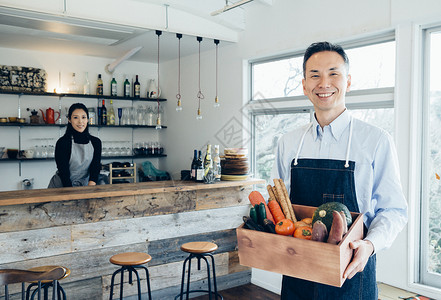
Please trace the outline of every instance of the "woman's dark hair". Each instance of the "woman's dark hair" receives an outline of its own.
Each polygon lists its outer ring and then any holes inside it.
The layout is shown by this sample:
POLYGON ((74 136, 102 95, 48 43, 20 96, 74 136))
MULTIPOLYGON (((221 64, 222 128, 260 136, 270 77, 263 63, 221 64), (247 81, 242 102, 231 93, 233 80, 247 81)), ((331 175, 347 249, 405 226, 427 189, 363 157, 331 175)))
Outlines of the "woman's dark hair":
POLYGON ((330 51, 338 53, 343 59, 346 67, 347 71, 349 70, 349 60, 344 50, 340 45, 327 42, 318 42, 310 45, 305 52, 304 56, 303 65, 303 74, 305 79, 306 77, 306 63, 310 57, 314 54, 319 52, 330 51))
MULTIPOLYGON (((84 104, 80 103, 75 103, 71 105, 68 111, 68 119, 71 120, 72 114, 75 110, 80 109, 84 111, 86 114, 88 119, 89 117, 89 113, 87 108, 84 104)), ((69 122, 68 122, 65 135, 72 135, 76 132, 71 123, 69 122)), ((89 126, 87 126, 84 131, 83 133, 84 133, 87 135, 85 136, 89 136, 89 126)))

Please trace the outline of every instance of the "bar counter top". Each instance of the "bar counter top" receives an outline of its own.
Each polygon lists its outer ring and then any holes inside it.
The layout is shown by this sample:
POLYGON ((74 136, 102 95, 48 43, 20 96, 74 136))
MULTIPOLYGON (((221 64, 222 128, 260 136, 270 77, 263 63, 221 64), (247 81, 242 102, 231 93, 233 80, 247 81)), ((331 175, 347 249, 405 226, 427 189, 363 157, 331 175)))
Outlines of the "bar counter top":
POLYGON ((204 190, 244 186, 248 186, 256 184, 263 184, 266 182, 261 179, 249 179, 241 181, 222 181, 211 184, 199 183, 191 181, 163 181, 134 183, 120 184, 78 187, 26 190, 0 192, 0 206, 16 205, 21 204, 44 203, 58 201, 64 201, 110 197, 128 196, 152 194, 166 192, 178 192, 204 190))

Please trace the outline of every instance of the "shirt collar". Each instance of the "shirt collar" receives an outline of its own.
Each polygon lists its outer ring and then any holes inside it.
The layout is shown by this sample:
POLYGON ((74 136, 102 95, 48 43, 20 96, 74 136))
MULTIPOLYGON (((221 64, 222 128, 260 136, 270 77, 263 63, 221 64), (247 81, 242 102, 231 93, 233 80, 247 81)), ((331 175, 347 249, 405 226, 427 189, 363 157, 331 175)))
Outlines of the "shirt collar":
MULTIPOLYGON (((345 111, 340 115, 332 122, 328 125, 330 129, 332 135, 336 141, 338 141, 343 133, 343 132, 349 124, 351 119, 350 114, 346 108, 345 111)), ((315 113, 314 115, 313 122, 313 129, 316 128, 312 132, 314 140, 317 140, 318 137, 322 136, 323 133, 321 128, 318 122, 315 117, 315 113)))

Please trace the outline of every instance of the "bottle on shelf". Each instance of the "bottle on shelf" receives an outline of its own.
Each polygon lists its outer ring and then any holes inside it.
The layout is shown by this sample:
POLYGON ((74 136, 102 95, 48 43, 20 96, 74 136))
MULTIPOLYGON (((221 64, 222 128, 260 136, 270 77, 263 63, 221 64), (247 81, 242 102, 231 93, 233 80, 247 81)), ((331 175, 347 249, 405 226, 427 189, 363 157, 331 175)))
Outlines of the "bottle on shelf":
POLYGON ((212 183, 214 182, 213 163, 211 155, 211 145, 209 144, 208 143, 206 153, 204 159, 204 182, 207 183, 212 183))
POLYGON ((130 87, 130 83, 127 77, 126 78, 124 82, 124 86, 123 91, 124 91, 123 96, 126 97, 130 97, 131 92, 130 94, 131 89, 130 87))
POLYGON ((96 115, 95 110, 92 106, 91 108, 88 108, 89 114, 89 125, 95 125, 96 123, 96 115))
POLYGON ((102 103, 101 112, 101 116, 102 120, 101 121, 101 125, 107 125, 107 109, 105 105, 105 101, 103 98, 102 103))
POLYGON ((107 114, 107 125, 115 125, 115 113, 113 105, 113 101, 114 100, 110 99, 110 103, 107 114))
POLYGON ((113 77, 111 81, 111 87, 110 85, 111 91, 111 96, 117 96, 117 82, 114 77, 113 77))
POLYGON ((204 180, 204 168, 201 156, 201 151, 199 151, 198 154, 197 166, 196 171, 196 181, 199 182, 203 182, 204 180))
POLYGON ((134 97, 136 98, 140 98, 140 94, 141 88, 140 84, 138 80, 138 75, 136 75, 136 79, 134 85, 133 83, 134 91, 134 97))
POLYGON ((215 145, 214 148, 213 165, 213 169, 215 180, 216 181, 220 181, 221 179, 221 167, 219 151, 219 145, 215 145))
POLYGON ((83 94, 85 95, 89 95, 90 93, 90 83, 88 77, 88 72, 86 72, 85 75, 85 81, 83 87, 83 94))
POLYGON ((78 92, 78 87, 76 83, 76 77, 75 73, 72 73, 72 78, 70 83, 68 87, 68 93, 77 94, 78 92))
POLYGON ((97 84, 96 93, 98 95, 103 95, 103 81, 101 77, 101 74, 98 74, 97 84))
POLYGON ((194 156, 191 164, 191 168, 190 179, 192 180, 196 180, 196 176, 197 162, 198 159, 197 154, 197 150, 194 150, 194 156))

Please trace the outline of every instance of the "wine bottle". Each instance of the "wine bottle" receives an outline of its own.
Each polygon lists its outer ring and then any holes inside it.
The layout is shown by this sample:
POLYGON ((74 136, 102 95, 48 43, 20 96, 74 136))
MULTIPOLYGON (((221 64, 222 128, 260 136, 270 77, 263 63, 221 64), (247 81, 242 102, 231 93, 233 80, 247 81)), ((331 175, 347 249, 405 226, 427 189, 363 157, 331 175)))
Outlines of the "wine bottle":
POLYGON ((83 94, 88 95, 90 94, 90 83, 88 77, 88 72, 86 72, 85 75, 85 81, 83 87, 83 94))
POLYGON ((114 77, 113 77, 111 81, 111 96, 117 96, 117 82, 114 77))
POLYGON ((101 76, 101 74, 98 74, 97 84, 96 93, 98 95, 103 95, 103 82, 101 76))
POLYGON ((108 107, 107 119, 107 125, 115 125, 115 113, 113 105, 113 101, 111 98, 109 108, 108 107))
POLYGON ((198 156, 197 166, 196 173, 196 181, 199 182, 203 182, 204 178, 204 168, 201 156, 201 151, 199 151, 198 156))
POLYGON ((196 176, 197 162, 197 150, 194 150, 194 155, 193 160, 191 164, 191 180, 196 180, 196 176))
POLYGON ((136 98, 140 98, 140 91, 141 89, 140 84, 138 80, 138 75, 136 75, 136 79, 134 85, 133 84, 134 88, 134 97, 136 98))
POLYGON ((212 145, 208 144, 204 160, 204 182, 207 183, 213 183, 215 179, 214 177, 213 170, 213 163, 211 155, 211 146, 212 145))
POLYGON ((221 166, 219 152, 219 145, 215 145, 214 148, 213 166, 213 170, 215 178, 215 181, 220 181, 221 179, 221 166))
POLYGON ((105 101, 103 98, 102 103, 102 120, 101 125, 107 125, 107 108, 105 106, 105 101))
POLYGON ((124 84, 124 97, 130 97, 130 83, 127 77, 126 78, 124 84))

